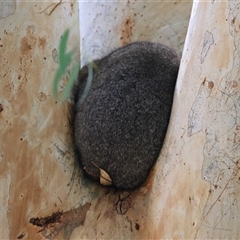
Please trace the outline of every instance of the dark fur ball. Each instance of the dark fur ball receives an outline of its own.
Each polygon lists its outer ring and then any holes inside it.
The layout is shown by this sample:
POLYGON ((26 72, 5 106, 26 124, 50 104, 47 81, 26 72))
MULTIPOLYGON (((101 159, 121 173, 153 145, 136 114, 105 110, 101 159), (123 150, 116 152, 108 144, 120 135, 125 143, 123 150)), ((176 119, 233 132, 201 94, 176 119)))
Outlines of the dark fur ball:
POLYGON ((80 103, 79 101, 82 95, 87 79, 88 73, 87 66, 83 67, 80 72, 77 86, 75 91, 74 118, 73 128, 74 134, 74 141, 79 160, 88 175, 93 178, 99 179, 100 173, 99 168, 105 170, 111 178, 113 186, 122 189, 130 189, 135 188, 142 184, 146 179, 150 170, 158 157, 164 140, 170 116, 175 85, 179 67, 179 59, 177 55, 174 51, 163 45, 157 43, 143 42, 136 42, 117 49, 102 59, 94 61, 98 67, 94 71, 91 87, 85 99, 80 103))

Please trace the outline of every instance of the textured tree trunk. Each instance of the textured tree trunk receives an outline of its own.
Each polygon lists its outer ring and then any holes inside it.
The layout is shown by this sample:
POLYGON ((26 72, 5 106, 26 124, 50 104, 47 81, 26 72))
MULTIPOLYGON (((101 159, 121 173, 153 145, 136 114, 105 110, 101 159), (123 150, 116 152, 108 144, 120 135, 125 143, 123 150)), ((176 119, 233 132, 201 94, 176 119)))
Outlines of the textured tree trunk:
MULTIPOLYGON (((240 126, 239 118, 240 106, 239 70, 240 60, 239 33, 240 17, 239 2, 233 0, 226 2, 194 2, 186 40, 185 36, 191 7, 191 3, 182 2, 158 3, 141 2, 79 3, 81 54, 82 64, 106 54, 115 48, 137 40, 144 40, 161 42, 177 50, 182 56, 182 60, 175 92, 172 115, 164 145, 159 158, 146 183, 141 187, 133 191, 119 191, 101 186, 84 178, 79 168, 75 165, 71 143, 71 132, 68 121, 70 102, 58 105, 52 96, 52 82, 57 66, 58 43, 65 29, 71 27, 71 45, 76 44, 79 37, 78 27, 74 27, 78 21, 78 5, 70 2, 49 3, 27 2, 0 2, 0 74, 1 78, 0 89, 0 239, 81 239, 85 238, 120 239, 138 238, 226 239, 239 239, 239 234, 240 162, 239 158, 240 126)), ((62 91, 64 80, 59 90, 62 91)))

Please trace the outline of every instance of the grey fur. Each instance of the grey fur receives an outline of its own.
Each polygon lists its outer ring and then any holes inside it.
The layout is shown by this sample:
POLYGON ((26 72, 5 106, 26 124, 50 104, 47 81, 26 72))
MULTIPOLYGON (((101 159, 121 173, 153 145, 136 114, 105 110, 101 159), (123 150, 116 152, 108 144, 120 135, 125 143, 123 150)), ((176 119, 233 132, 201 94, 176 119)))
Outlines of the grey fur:
POLYGON ((78 105, 88 74, 87 67, 82 68, 80 72, 77 89, 75 93, 74 126, 74 141, 80 163, 90 177, 99 179, 99 170, 94 164, 105 170, 110 176, 115 187, 122 189, 130 189, 135 188, 142 184, 146 179, 152 167, 158 158, 165 136, 170 116, 174 91, 179 65, 179 59, 176 53, 168 47, 157 43, 143 42, 135 42, 124 47, 117 49, 102 59, 95 61, 98 67, 94 72, 91 88, 82 103, 78 105))

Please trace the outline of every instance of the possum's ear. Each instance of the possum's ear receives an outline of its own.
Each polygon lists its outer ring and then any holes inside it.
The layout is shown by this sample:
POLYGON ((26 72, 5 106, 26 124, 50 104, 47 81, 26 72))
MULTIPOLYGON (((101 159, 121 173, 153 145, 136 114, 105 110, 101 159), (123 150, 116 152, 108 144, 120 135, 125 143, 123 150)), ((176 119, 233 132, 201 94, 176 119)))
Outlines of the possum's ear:
POLYGON ((89 67, 85 66, 81 69, 80 69, 77 81, 76 86, 74 90, 74 94, 75 102, 77 102, 79 98, 80 98, 84 90, 85 85, 86 85, 88 73, 88 68, 89 67))
MULTIPOLYGON (((87 84, 89 69, 88 65, 85 65, 84 67, 80 69, 77 81, 77 83, 76 83, 73 91, 74 95, 74 102, 77 103, 82 96, 87 85, 87 84)), ((98 60, 94 60, 91 65, 93 71, 93 77, 97 70, 101 60, 100 59, 98 60)))
MULTIPOLYGON (((85 65, 84 67, 80 69, 79 74, 78 80, 81 82, 85 82, 85 84, 88 76, 88 65, 85 65)), ((101 59, 96 60, 92 61, 92 63, 90 63, 93 68, 93 72, 97 72, 95 71, 97 70, 100 63, 101 59)))

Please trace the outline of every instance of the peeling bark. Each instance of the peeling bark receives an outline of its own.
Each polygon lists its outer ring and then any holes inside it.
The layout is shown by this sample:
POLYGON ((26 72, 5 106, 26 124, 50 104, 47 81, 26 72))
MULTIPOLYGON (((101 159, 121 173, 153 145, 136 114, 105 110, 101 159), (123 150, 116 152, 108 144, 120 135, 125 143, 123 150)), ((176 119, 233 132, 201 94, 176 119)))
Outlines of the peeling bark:
POLYGON ((72 209, 66 212, 58 212, 54 213, 50 216, 45 217, 41 218, 32 218, 28 221, 32 224, 41 227, 41 229, 37 232, 41 232, 41 233, 45 238, 50 239, 70 239, 70 237, 75 228, 76 228, 84 224, 88 210, 89 210, 91 205, 90 203, 87 203, 75 209, 72 209))

